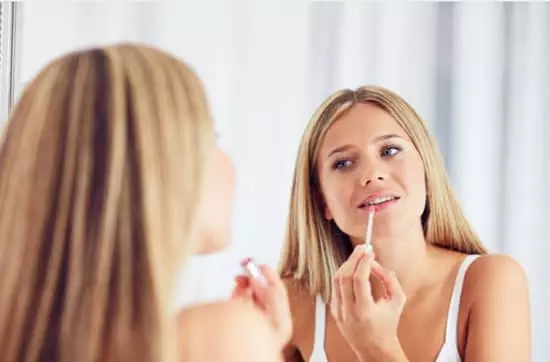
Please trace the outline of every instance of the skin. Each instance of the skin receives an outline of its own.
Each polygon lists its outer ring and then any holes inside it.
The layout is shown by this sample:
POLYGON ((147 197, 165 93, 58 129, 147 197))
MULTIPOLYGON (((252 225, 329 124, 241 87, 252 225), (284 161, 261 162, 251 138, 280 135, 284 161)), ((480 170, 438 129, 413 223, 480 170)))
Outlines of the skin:
MULTIPOLYGON (((238 276, 235 290, 230 300, 199 305, 184 309, 179 316, 180 338, 182 355, 180 360, 190 362, 219 362, 228 361, 257 362, 260 355, 262 361, 271 362, 282 361, 282 348, 288 342, 291 331, 291 324, 286 289, 276 273, 267 266, 261 266, 261 271, 268 282, 268 286, 264 287, 244 276, 238 276)), ((198 226, 195 237, 199 240, 193 251, 198 254, 207 254, 223 250, 228 243, 235 185, 235 174, 233 165, 227 154, 214 143, 206 159, 206 172, 203 188, 203 200, 200 206, 198 226)))
POLYGON ((230 217, 234 201, 234 192, 236 185, 236 177, 233 163, 228 154, 221 149, 214 141, 211 150, 207 153, 204 181, 202 187, 202 202, 199 208, 199 217, 198 228, 196 238, 199 242, 194 249, 194 253, 199 254, 209 254, 222 250, 227 246, 230 232, 231 217, 230 217))
MULTIPOLYGON (((420 221, 426 198, 423 164, 419 155, 408 136, 388 113, 371 104, 358 104, 332 125, 323 141, 318 159, 319 179, 326 206, 324 217, 335 222, 351 239, 355 246, 363 243, 367 213, 356 206, 369 194, 382 191, 399 196, 399 200, 375 216, 373 235, 374 257, 357 248, 336 273, 333 284, 335 292, 326 316, 325 349, 329 361, 435 361, 444 342, 445 325, 452 291, 458 269, 465 255, 427 244, 424 238, 420 221)), ((468 269, 461 299, 458 326, 458 351, 464 362, 530 361, 530 315, 527 279, 520 265, 511 258, 501 255, 487 255, 478 258, 468 269)), ((294 326, 294 333, 285 351, 285 361, 309 360, 313 349, 315 300, 292 280, 286 280, 294 326)))

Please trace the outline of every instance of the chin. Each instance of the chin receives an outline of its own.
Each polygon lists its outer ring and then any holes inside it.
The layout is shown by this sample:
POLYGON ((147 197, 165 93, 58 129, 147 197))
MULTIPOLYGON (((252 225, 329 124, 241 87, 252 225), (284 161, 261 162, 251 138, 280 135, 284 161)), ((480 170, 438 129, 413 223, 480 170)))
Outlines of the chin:
POLYGON ((208 246, 199 248, 193 253, 199 255, 203 255, 214 254, 222 252, 227 248, 227 245, 210 245, 208 246))
POLYGON ((200 242, 195 247, 192 251, 193 254, 201 255, 218 253, 224 251, 228 247, 229 243, 229 237, 226 235, 204 235, 200 240, 200 242))

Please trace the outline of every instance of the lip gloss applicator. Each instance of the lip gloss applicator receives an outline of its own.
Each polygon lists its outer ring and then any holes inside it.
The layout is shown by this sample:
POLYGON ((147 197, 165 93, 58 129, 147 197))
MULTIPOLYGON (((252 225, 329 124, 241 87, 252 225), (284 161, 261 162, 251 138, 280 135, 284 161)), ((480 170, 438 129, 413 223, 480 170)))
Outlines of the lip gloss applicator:
POLYGON ((365 241, 365 249, 367 253, 371 253, 373 252, 372 241, 372 233, 374 217, 375 212, 375 208, 371 206, 368 210, 369 212, 368 217, 368 221, 366 230, 365 241))
POLYGON ((262 274, 259 268, 252 258, 247 258, 241 262, 241 266, 243 269, 247 274, 249 276, 259 282, 263 287, 267 286, 267 282, 266 280, 262 274))

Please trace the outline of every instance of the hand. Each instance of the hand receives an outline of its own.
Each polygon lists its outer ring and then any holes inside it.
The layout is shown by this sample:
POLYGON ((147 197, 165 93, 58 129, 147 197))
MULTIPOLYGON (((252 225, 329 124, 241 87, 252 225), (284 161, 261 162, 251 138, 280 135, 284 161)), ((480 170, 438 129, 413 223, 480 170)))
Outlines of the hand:
POLYGON ((333 285, 333 295, 331 301, 331 312, 341 332, 359 358, 364 358, 370 360, 389 360, 398 355, 404 356, 397 335, 398 324, 406 299, 405 295, 394 273, 386 270, 374 260, 374 253, 367 254, 364 248, 359 245, 353 252, 346 262, 344 262, 334 276, 333 285), (373 296, 369 279, 371 275, 378 279, 383 287, 385 296, 376 300, 373 296))
POLYGON ((279 276, 268 265, 260 265, 259 269, 267 282, 267 286, 264 286, 254 279, 245 275, 239 275, 235 278, 236 284, 235 288, 232 294, 232 298, 244 298, 251 299, 257 307, 264 311, 274 327, 276 333, 282 347, 288 344, 292 335, 292 321, 287 292, 285 287, 279 276))

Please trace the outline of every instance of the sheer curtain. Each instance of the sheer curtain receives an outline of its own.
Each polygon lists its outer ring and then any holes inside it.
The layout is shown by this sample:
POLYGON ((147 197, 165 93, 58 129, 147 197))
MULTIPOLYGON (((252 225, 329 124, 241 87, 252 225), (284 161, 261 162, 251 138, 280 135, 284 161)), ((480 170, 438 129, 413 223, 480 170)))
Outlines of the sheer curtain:
POLYGON ((223 146, 233 156, 239 174, 232 246, 223 254, 194 259, 178 291, 181 303, 225 298, 231 289, 232 275, 237 272, 239 257, 251 256, 273 265, 277 263, 283 236, 293 164, 300 136, 310 115, 321 100, 335 89, 373 83, 389 87, 404 96, 429 123, 443 152, 452 181, 468 217, 491 251, 511 254, 522 263, 530 278, 534 331, 534 361, 544 361, 550 356, 544 345, 545 336, 550 334, 549 292, 543 281, 550 275, 550 238, 544 227, 548 217, 544 207, 550 204, 550 163, 545 156, 550 150, 545 142, 550 136, 550 87, 550 5, 543 3, 487 3, 369 2, 353 3, 286 1, 259 2, 242 0, 233 2, 119 3, 22 4, 21 51, 18 67, 17 91, 47 61, 65 51, 82 46, 124 40, 136 40, 160 46, 190 61, 203 78, 210 96, 223 146))
POLYGON ((550 162, 546 156, 550 151, 547 141, 550 137, 550 41, 550 3, 394 3, 369 2, 355 4, 317 3, 310 10, 312 41, 311 53, 312 64, 318 63, 310 74, 317 102, 332 89, 374 82, 394 89, 410 101, 430 124, 437 137, 456 191, 463 205, 466 215, 491 251, 510 254, 519 260, 527 271, 531 287, 534 336, 534 361, 545 361, 549 355, 543 341, 550 332, 549 292, 543 281, 550 276, 550 237, 545 228, 550 220, 545 210, 550 201, 550 162))

